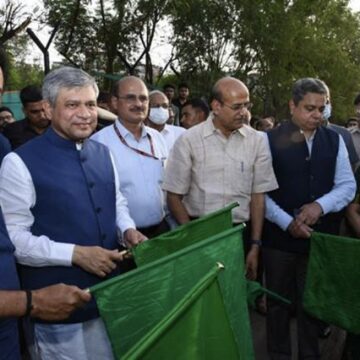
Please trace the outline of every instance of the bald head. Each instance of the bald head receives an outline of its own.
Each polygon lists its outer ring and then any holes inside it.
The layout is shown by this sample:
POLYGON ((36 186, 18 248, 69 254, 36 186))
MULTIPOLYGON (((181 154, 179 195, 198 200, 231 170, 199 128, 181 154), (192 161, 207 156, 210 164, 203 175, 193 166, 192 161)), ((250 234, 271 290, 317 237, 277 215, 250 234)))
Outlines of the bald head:
POLYGON ((214 126, 220 130, 226 137, 230 136, 232 132, 237 130, 243 126, 248 124, 251 116, 249 110, 251 107, 249 92, 245 84, 239 80, 231 77, 226 77, 219 80, 213 87, 213 99, 211 104, 213 112, 213 120, 214 126))
POLYGON ((240 92, 249 96, 248 88, 246 86, 243 82, 235 78, 231 77, 224 77, 217 81, 213 87, 212 91, 212 95, 213 99, 215 99, 221 102, 224 101, 224 96, 226 96, 230 95, 235 92, 239 93, 240 92))
POLYGON ((131 86, 135 85, 146 87, 145 83, 139 78, 135 76, 126 76, 116 82, 114 89, 114 94, 112 95, 116 96, 125 91, 127 91, 128 87, 131 86))

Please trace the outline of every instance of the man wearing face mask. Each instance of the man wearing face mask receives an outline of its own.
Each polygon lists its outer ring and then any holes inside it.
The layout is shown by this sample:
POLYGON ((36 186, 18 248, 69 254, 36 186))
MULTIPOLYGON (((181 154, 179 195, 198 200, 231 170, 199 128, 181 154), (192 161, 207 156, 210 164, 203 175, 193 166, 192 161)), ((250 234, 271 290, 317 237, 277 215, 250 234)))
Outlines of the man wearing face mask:
POLYGON ((105 128, 93 135, 92 139, 106 145, 111 151, 115 159, 115 163, 120 179, 120 190, 127 200, 130 214, 136 225, 137 229, 149 238, 154 237, 169 230, 165 217, 164 198, 161 186, 163 179, 163 167, 168 154, 167 146, 163 137, 159 132, 144 125, 146 119, 148 115, 149 103, 149 93, 143 81, 135 76, 129 76, 123 78, 116 83, 111 101, 113 108, 117 110, 118 118, 113 125, 105 128))
POLYGON ((169 101, 165 94, 158 90, 155 90, 149 93, 149 112, 146 123, 151 128, 155 129, 161 133, 165 140, 169 152, 177 139, 186 129, 176 126, 167 124, 169 117, 169 101))
POLYGON ((342 137, 346 146, 349 156, 350 163, 352 167, 353 171, 358 167, 359 157, 356 151, 352 137, 350 132, 345 128, 341 126, 334 124, 330 123, 330 119, 332 114, 332 108, 331 104, 330 91, 327 85, 322 81, 323 84, 326 90, 326 101, 325 108, 323 112, 324 125, 337 133, 342 137))

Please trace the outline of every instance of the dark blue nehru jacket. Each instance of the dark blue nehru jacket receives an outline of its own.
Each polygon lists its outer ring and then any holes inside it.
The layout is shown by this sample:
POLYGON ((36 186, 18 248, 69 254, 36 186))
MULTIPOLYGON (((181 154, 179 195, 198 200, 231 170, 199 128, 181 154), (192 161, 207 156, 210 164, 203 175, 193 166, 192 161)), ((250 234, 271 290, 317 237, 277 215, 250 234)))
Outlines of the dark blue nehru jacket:
MULTIPOLYGON (((0 290, 19 290, 19 284, 16 270, 15 259, 13 253, 15 249, 10 240, 6 229, 1 210, 0 213, 0 290)), ((0 360, 13 360, 20 359, 19 345, 18 341, 17 320, 12 318, 6 318, 4 319, 0 319, 0 360)))
MULTIPOLYGON (((90 140, 86 140, 81 151, 77 150, 74 142, 61 137, 50 128, 44 135, 37 138, 16 149, 16 153, 21 157, 29 170, 34 184, 36 195, 36 204, 31 210, 35 220, 31 230, 32 234, 37 236, 44 235, 57 242, 70 243, 85 246, 99 246, 109 249, 114 249, 118 248, 116 222, 116 199, 114 173, 109 152, 106 146, 90 140)), ((87 272, 76 266, 67 267, 59 266, 38 267, 22 266, 20 271, 23 288, 35 289, 62 282, 85 288, 92 286, 102 280, 98 277, 87 272)), ((80 322, 92 319, 98 316, 95 301, 91 301, 86 307, 77 311, 66 322, 80 322)), ((117 269, 110 276, 119 274, 117 269)))
MULTIPOLYGON (((333 131, 323 127, 317 129, 313 142, 312 151, 310 156, 304 135, 300 131, 300 130, 293 122, 289 121, 268 133, 269 142, 273 159, 273 167, 279 185, 278 189, 269 193, 270 197, 285 211, 293 217, 300 207, 317 199, 331 190, 334 184, 334 180, 339 143, 339 135, 333 131)), ((309 239, 296 239, 290 236, 289 232, 284 232, 277 225, 265 220, 263 235, 264 247, 270 247, 284 251, 305 253, 309 251, 309 239)), ((314 229, 321 232, 334 233, 338 231, 340 216, 332 214, 321 217, 314 229)))

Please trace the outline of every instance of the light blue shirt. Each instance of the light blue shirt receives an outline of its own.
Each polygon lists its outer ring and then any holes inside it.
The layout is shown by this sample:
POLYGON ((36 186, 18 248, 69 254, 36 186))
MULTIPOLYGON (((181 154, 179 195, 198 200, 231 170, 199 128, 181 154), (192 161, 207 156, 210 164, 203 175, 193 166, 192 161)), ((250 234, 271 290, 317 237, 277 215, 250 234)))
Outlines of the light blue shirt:
POLYGON ((130 213, 130 215, 135 222, 137 228, 148 227, 160 223, 163 219, 165 215, 164 210, 164 197, 161 187, 163 179, 163 166, 168 154, 166 142, 161 134, 156 130, 143 125, 141 137, 139 141, 121 124, 119 120, 116 120, 115 125, 129 146, 147 153, 151 155, 151 145, 147 134, 150 135, 156 159, 138 153, 121 142, 113 126, 109 126, 94 134, 92 139, 106 145, 110 150, 115 160, 115 165, 119 175, 120 185, 120 190, 127 200, 130 213))
MULTIPOLYGON (((333 187, 330 192, 327 193, 315 200, 321 207, 324 214, 340 211, 352 201, 355 195, 356 189, 356 184, 349 160, 348 153, 344 142, 341 136, 339 138, 339 147, 336 162, 335 174, 333 187)), ((266 210, 265 215, 266 219, 278 225, 285 232, 293 219, 293 217, 286 212, 267 195, 265 197, 266 210)), ((306 140, 310 156, 311 154, 315 132, 310 138, 306 140)))

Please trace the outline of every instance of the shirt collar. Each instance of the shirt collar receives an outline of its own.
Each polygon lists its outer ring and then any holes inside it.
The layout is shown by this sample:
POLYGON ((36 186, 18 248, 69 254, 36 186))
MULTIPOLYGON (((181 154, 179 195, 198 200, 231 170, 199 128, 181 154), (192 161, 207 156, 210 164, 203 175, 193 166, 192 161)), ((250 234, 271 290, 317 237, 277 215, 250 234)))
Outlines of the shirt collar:
MULTIPOLYGON (((124 126, 121 122, 119 118, 115 121, 115 127, 116 125, 118 129, 123 137, 125 138, 129 136, 133 137, 134 139, 134 135, 127 129, 124 126)), ((142 138, 147 136, 148 133, 147 130, 146 126, 142 125, 142 131, 141 136, 142 138)))
MULTIPOLYGON (((211 112, 206 121, 205 121, 203 133, 204 137, 207 137, 220 132, 214 125, 213 120, 213 113, 211 112)), ((249 130, 247 125, 243 125, 242 127, 236 130, 234 130, 232 134, 239 134, 244 137, 245 137, 249 134, 249 130)))

